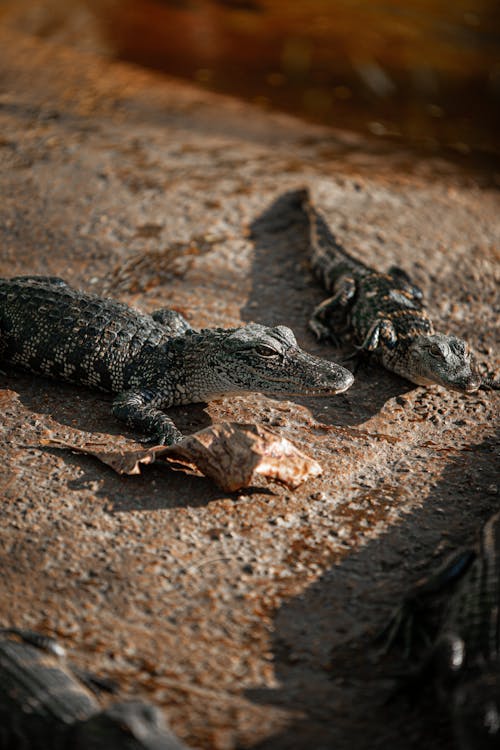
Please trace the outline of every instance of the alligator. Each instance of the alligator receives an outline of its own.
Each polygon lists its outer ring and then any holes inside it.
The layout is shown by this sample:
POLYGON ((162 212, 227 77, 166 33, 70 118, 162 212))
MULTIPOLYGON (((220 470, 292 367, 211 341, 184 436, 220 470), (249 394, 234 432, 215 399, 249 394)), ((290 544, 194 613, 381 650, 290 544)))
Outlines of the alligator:
POLYGON ((255 391, 274 394, 326 396, 343 392, 353 383, 353 375, 348 369, 307 353, 299 348, 293 332, 285 326, 266 327, 258 324, 226 329, 218 328, 194 330, 180 313, 165 307, 147 315, 120 302, 74 290, 61 278, 28 276, 0 280, 0 360, 42 375, 115 393, 112 413, 134 429, 145 433, 157 444, 173 444, 182 439, 182 434, 163 410, 175 405, 207 401, 224 395, 255 391))
POLYGON ((398 639, 403 639, 407 652, 414 650, 417 643, 433 642, 432 646, 424 650, 424 654, 416 671, 407 677, 406 686, 412 692, 420 692, 428 682, 433 682, 439 698, 450 710, 458 745, 462 750, 486 750, 500 747, 500 513, 495 513, 483 526, 478 543, 474 548, 461 550, 455 554, 432 576, 417 583, 384 630, 385 650, 390 649, 398 639))
POLYGON ((311 265, 315 274, 332 295, 316 307, 309 322, 310 327, 318 339, 330 339, 338 344, 340 337, 348 332, 354 335, 358 353, 372 355, 387 369, 419 385, 439 384, 449 389, 470 393, 482 386, 495 387, 493 383, 480 377, 477 366, 469 345, 459 337, 436 332, 423 303, 423 293, 404 270, 393 265, 387 273, 378 272, 351 256, 331 230, 320 212, 313 206, 307 189, 295 191, 294 200, 301 204, 308 216, 311 252, 311 265))
POLYGON ((63 649, 55 640, 38 633, 14 628, 1 628, 0 633, 0 750, 189 750, 168 728, 159 710, 150 703, 134 700, 113 703, 102 710, 93 692, 77 678, 66 662, 63 649))

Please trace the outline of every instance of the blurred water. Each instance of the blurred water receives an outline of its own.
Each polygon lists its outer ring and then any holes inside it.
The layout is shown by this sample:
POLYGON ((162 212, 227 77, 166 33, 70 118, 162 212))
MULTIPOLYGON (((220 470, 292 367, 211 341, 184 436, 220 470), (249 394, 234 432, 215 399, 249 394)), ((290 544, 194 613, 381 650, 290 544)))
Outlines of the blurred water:
POLYGON ((291 111, 324 123, 361 130, 378 136, 401 138, 433 151, 446 146, 460 153, 500 150, 500 4, 495 0, 457 0, 415 0, 376 2, 364 0, 125 0, 120 2, 87 0, 98 15, 107 40, 119 56, 192 79, 211 88, 291 111))
POLYGON ((37 34, 165 71, 218 91, 226 92, 267 106, 280 108, 322 123, 356 130, 382 138, 403 140, 431 152, 446 150, 459 154, 500 153, 500 3, 496 0, 386 0, 382 3, 369 0, 161 0, 0 0, 0 19, 37 34))

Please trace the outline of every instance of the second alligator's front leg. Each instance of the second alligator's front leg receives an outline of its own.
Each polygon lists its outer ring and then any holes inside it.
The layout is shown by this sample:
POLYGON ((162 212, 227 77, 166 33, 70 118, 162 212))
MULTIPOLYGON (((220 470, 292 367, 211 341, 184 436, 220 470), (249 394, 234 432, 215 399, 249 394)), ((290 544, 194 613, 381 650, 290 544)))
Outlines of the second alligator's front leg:
POLYGON ((156 394, 148 391, 127 391, 117 395, 113 402, 112 412, 118 419, 122 420, 129 426, 148 435, 151 441, 158 445, 169 445, 179 442, 183 437, 182 433, 176 427, 172 419, 154 404, 156 394))
POLYGON ((369 352, 375 352, 382 342, 388 349, 394 349, 397 343, 397 335, 393 324, 390 320, 384 319, 377 319, 371 326, 362 343, 359 349, 369 352))
POLYGON ((403 269, 395 265, 394 265, 389 268, 388 273, 395 281, 399 283, 402 287, 413 299, 421 302, 423 299, 423 291, 415 284, 413 282, 407 272, 403 269))
POLYGON ((355 280, 350 277, 343 277, 337 282, 334 295, 324 300, 315 309, 309 321, 309 327, 314 333, 318 340, 331 340, 336 346, 340 346, 342 334, 350 330, 346 320, 348 308, 356 292, 356 287, 355 280), (343 326, 334 326, 333 320, 336 315, 343 322, 343 326))
POLYGON ((308 322, 309 327, 318 341, 331 341, 335 346, 339 346, 339 339, 333 332, 330 326, 325 321, 325 310, 324 305, 328 305, 330 299, 328 299, 316 307, 311 317, 308 322))

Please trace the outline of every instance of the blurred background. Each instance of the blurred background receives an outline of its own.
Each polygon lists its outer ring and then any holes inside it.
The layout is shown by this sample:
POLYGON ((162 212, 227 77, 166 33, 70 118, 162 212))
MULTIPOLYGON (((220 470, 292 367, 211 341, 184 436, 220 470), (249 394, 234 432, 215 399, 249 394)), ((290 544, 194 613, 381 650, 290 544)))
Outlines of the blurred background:
POLYGON ((253 101, 264 107, 278 108, 327 125, 346 128, 384 139, 400 141, 426 151, 491 157, 500 153, 500 3, 495 0, 388 0, 381 2, 374 0, 39 0, 0 0, 0 21, 14 29, 105 55, 158 69, 208 88, 253 101))

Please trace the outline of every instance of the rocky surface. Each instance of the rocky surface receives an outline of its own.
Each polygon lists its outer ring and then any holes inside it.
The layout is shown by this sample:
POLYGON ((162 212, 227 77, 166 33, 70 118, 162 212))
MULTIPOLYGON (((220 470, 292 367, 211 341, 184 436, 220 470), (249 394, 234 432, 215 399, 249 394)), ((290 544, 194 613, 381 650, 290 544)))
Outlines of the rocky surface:
MULTIPOLYGON (((455 546, 472 540, 480 523, 498 507, 498 394, 481 392, 467 397, 438 388, 419 389, 376 367, 360 370, 355 385, 344 395, 324 400, 275 400, 256 395, 177 410, 176 420, 189 433, 214 420, 255 421, 277 430, 323 464, 325 474, 292 492, 266 481, 240 495, 223 493, 207 480, 155 468, 138 477, 119 477, 90 458, 36 447, 42 439, 74 440, 80 430, 95 433, 95 441, 133 447, 136 443, 111 416, 109 397, 13 371, 0 375, 2 422, 0 437, 0 623, 56 634, 81 665, 119 681, 122 692, 158 702, 176 732, 194 746, 224 750, 235 748, 441 749, 452 747, 446 719, 428 705, 409 706, 404 700, 385 702, 393 685, 388 672, 403 665, 395 658, 386 669, 370 661, 371 639, 407 588, 455 546)), ((196 325, 232 325, 250 321, 291 325, 304 349, 338 359, 346 353, 316 342, 305 326, 310 311, 324 296, 308 268, 305 226, 299 215, 278 216, 272 203, 283 190, 306 184, 345 244, 374 266, 403 265, 423 288, 438 326, 469 339, 483 362, 496 363, 500 202, 490 172, 462 172, 440 158, 421 162, 405 152, 376 149, 357 136, 335 132, 197 90, 155 74, 0 30, 0 234, 0 275, 49 273, 93 292, 109 294, 146 311, 171 304, 196 325)))

